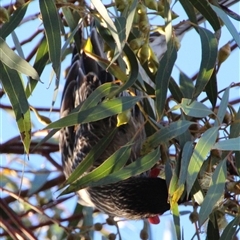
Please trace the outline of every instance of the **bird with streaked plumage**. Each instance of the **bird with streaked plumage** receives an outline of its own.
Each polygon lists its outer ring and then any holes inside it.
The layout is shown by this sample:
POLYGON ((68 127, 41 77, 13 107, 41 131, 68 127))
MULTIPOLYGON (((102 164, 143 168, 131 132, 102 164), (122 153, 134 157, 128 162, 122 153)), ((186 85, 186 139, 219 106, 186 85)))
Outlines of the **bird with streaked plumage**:
MULTIPOLYGON (((116 183, 95 187, 89 187, 78 191, 80 204, 93 207, 111 216, 116 216, 131 219, 137 219, 150 218, 150 222, 154 223, 158 223, 158 215, 162 214, 170 208, 168 201, 168 188, 165 180, 152 175, 148 172, 116 183)), ((61 117, 65 117, 75 108, 82 104, 94 90, 102 84, 113 81, 114 77, 102 68, 92 59, 83 52, 80 54, 75 51, 73 56, 71 70, 70 68, 63 92, 61 107, 61 117)), ((63 167, 66 178, 68 178, 74 170, 94 146, 105 136, 117 126, 117 116, 113 116, 95 122, 80 124, 73 126, 63 128, 60 133, 60 149, 62 156, 63 167)), ((111 143, 100 157, 97 158, 89 171, 93 170, 101 164, 117 150, 128 143, 134 138, 130 156, 126 164, 128 164, 136 160, 140 155, 141 146, 146 137, 144 127, 144 118, 137 104, 131 111, 131 114, 127 123, 119 127, 115 136, 111 143), (134 136, 138 133, 137 137, 134 136)), ((103 41, 100 37, 94 26, 91 30, 91 41, 93 48, 93 52, 104 59, 105 57, 103 50, 103 41)), ((130 93, 124 92, 120 94, 125 96, 130 93)), ((141 94, 138 90, 135 94, 141 94)))

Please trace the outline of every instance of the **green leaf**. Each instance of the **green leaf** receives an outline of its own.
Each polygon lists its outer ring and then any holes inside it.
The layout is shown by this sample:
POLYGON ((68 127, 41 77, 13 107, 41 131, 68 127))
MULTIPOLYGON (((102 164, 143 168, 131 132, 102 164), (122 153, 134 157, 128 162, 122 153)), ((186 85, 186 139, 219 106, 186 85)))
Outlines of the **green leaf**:
POLYGON ((218 95, 218 91, 217 80, 216 71, 213 71, 213 73, 205 88, 206 93, 208 98, 212 105, 212 109, 214 109, 216 105, 218 95))
MULTIPOLYGON (((88 187, 94 187, 101 186, 118 182, 140 174, 147 171, 148 170, 156 164, 160 157, 159 148, 143 157, 138 159, 132 163, 121 169, 112 173, 97 181, 91 182, 88 185, 88 187)), ((61 193, 61 195, 63 195, 69 193, 73 191, 79 190, 80 189, 76 186, 78 188, 71 189, 71 191, 69 191, 70 186, 61 193)))
POLYGON ((22 142, 23 142, 24 148, 27 154, 29 153, 30 144, 31 138, 31 126, 30 111, 28 103, 23 87, 21 79, 19 75, 15 70, 11 69, 5 65, 1 62, 0 63, 0 79, 4 88, 4 89, 7 94, 12 105, 12 107, 16 117, 16 121, 19 129, 22 142))
POLYGON ((171 77, 170 78, 169 85, 169 89, 171 93, 173 98, 178 102, 182 102, 181 101, 183 97, 183 92, 182 94, 181 90, 175 80, 171 77))
MULTIPOLYGON (((127 57, 131 68, 131 72, 129 78, 115 91, 109 95, 110 98, 116 95, 117 95, 130 87, 136 82, 138 75, 138 63, 135 55, 128 45, 125 45, 124 50, 125 53, 127 57)), ((114 75, 115 77, 117 76, 115 75, 114 75)))
POLYGON ((206 240, 210 240, 214 239, 215 240, 219 240, 220 236, 219 235, 219 230, 216 216, 215 212, 211 212, 213 213, 211 214, 208 222, 207 231, 207 236, 206 240))
POLYGON ((213 147, 213 149, 216 149, 224 151, 240 151, 240 136, 238 137, 229 139, 222 141, 217 142, 213 147))
POLYGON ((231 124, 230 129, 230 133, 229 138, 234 138, 240 136, 240 106, 238 110, 238 111, 235 115, 232 123, 231 124))
MULTIPOLYGON (((47 42, 45 37, 43 37, 39 46, 37 52, 34 64, 33 66, 36 70, 39 76, 40 76, 44 69, 44 68, 47 64, 49 60, 49 55, 47 42)), ((25 90, 27 98, 29 97, 35 88, 38 82, 39 81, 36 81, 31 78, 27 85, 26 90, 25 90)))
MULTIPOLYGON (((184 9, 186 13, 188 16, 189 20, 197 26, 198 25, 198 21, 197 20, 195 11, 193 5, 192 6, 191 1, 181 0, 179 0, 179 1, 184 9)), ((198 29, 196 28, 195 28, 196 30, 198 29)))
POLYGON ((221 235, 220 240, 233 239, 236 233, 238 228, 239 228, 240 218, 240 216, 238 216, 234 218, 224 229, 221 235))
POLYGON ((159 144, 168 142, 170 140, 178 136, 188 129, 190 125, 194 124, 195 123, 183 120, 179 120, 179 121, 168 124, 170 125, 159 130, 149 137, 146 140, 143 144, 141 151, 141 154, 144 154, 150 151, 154 148, 158 146, 159 144))
POLYGON ((187 116, 189 116, 199 118, 205 117, 213 113, 212 111, 208 109, 205 105, 199 102, 195 101, 192 102, 190 99, 183 98, 181 103, 179 104, 175 107, 173 108, 180 107, 187 116))
POLYGON ((205 197, 200 209, 199 216, 199 223, 201 227, 203 223, 204 223, 209 216, 219 200, 222 196, 224 191, 226 179, 227 170, 226 167, 226 160, 222 160, 217 166, 214 172, 212 177, 212 181, 210 186, 205 197))
POLYGON ((109 184, 118 182, 129 178, 133 176, 136 176, 147 171, 153 167, 159 160, 160 156, 159 148, 158 148, 147 155, 137 159, 132 163, 128 165, 122 169, 109 175, 102 179, 97 182, 94 182, 89 185, 92 187, 109 184))
POLYGON ((128 79, 127 75, 122 71, 120 67, 114 64, 110 65, 110 62, 107 60, 103 58, 102 58, 95 54, 87 51, 86 50, 84 51, 86 55, 94 60, 104 69, 108 69, 109 73, 110 73, 118 79, 122 81, 122 82, 126 82, 128 79))
POLYGON ((114 137, 118 130, 118 128, 115 128, 106 135, 94 146, 92 148, 85 158, 83 160, 72 173, 64 184, 61 188, 67 185, 68 184, 72 183, 75 181, 87 171, 88 171, 91 166, 93 165, 95 160, 104 152, 107 147, 112 141, 114 137))
POLYGON ((211 25, 215 31, 215 32, 219 30, 220 30, 221 27, 217 16, 215 12, 211 9, 209 2, 206 0, 190 0, 190 1, 195 8, 204 16, 211 25))
POLYGON ((128 38, 133 26, 133 22, 136 10, 137 4, 138 4, 138 0, 133 0, 131 4, 130 6, 129 4, 129 10, 126 15, 127 15, 126 18, 126 39, 128 39, 128 38))
POLYGON ((114 92, 119 89, 119 86, 115 84, 111 83, 105 83, 101 85, 91 93, 89 97, 84 101, 81 107, 81 112, 82 110, 86 110, 89 108, 97 106, 102 99, 107 96, 113 92, 114 92))
POLYGON ((60 30, 61 32, 60 26, 60 22, 57 10, 55 4, 53 0, 40 0, 39 3, 42 16, 43 23, 48 44, 50 61, 52 62, 52 66, 56 74, 57 78, 58 79, 59 79, 60 73, 61 53, 61 39, 60 30))
POLYGON ((212 127, 202 134, 202 136, 199 140, 196 145, 188 166, 187 185, 187 193, 189 194, 196 179, 199 173, 200 169, 208 154, 215 142, 217 138, 218 134, 218 127, 212 127))
POLYGON ((141 97, 120 97, 118 98, 112 99, 105 102, 103 102, 96 106, 85 110, 70 114, 67 116, 48 125, 45 129, 58 128, 60 128, 68 126, 72 126, 76 124, 82 123, 86 123, 95 121, 103 119, 117 114, 127 110, 133 107, 137 102, 141 100, 141 97))
POLYGON ((156 96, 156 105, 157 117, 158 121, 160 121, 164 113, 165 106, 165 102, 167 97, 167 93, 168 89, 169 81, 173 67, 177 57, 177 51, 175 45, 174 46, 173 40, 171 40, 168 45, 170 46, 164 54, 161 60, 160 59, 158 70, 155 78, 156 88, 155 92, 156 96))
POLYGON ((193 143, 189 141, 187 142, 186 142, 184 146, 182 151, 181 164, 180 172, 179 176, 178 185, 179 186, 183 184, 185 184, 187 177, 188 166, 193 152, 193 143))
MULTIPOLYGON (((73 38, 72 37, 72 33, 73 35, 76 30, 74 29, 78 29, 79 31, 79 27, 82 22, 82 19, 80 19, 80 16, 78 12, 77 11, 73 11, 68 7, 62 7, 62 11, 67 23, 71 30, 71 35, 70 33, 69 39, 73 38)), ((77 52, 79 52, 81 51, 80 46, 81 48, 81 41, 79 33, 74 35, 75 45, 77 49, 77 52)), ((62 56, 63 58, 63 53, 62 56)))
POLYGON ((29 2, 28 2, 17 8, 17 10, 13 12, 13 13, 10 17, 9 21, 5 23, 1 26, 0 37, 4 39, 16 29, 19 25, 25 15, 27 8, 29 4, 29 2))
POLYGON ((0 38, 0 61, 10 68, 15 70, 28 76, 32 77, 33 79, 40 80, 38 74, 34 68, 25 60, 20 57, 10 48, 9 47, 1 37, 0 38))
POLYGON ((25 58, 24 55, 24 53, 20 42, 14 30, 11 34, 16 50, 19 56, 23 59, 25 58))
POLYGON ((203 91, 208 82, 212 75, 216 62, 218 51, 218 45, 217 40, 214 34, 209 31, 209 30, 199 27, 198 29, 201 41, 202 49, 202 53, 200 69, 198 74, 196 83, 195 90, 193 94, 193 100, 195 100, 203 91))
POLYGON ((101 1, 97 0, 91 0, 91 2, 96 9, 100 14, 103 19, 107 25, 108 30, 110 31, 112 36, 115 41, 119 53, 122 52, 122 45, 119 38, 119 34, 116 27, 114 23, 110 17, 107 10, 101 1))
POLYGON ((213 5, 211 5, 212 9, 214 10, 224 23, 228 29, 238 46, 240 49, 240 40, 238 31, 236 29, 233 24, 230 20, 226 13, 221 9, 213 5))
POLYGON ((78 180, 72 183, 67 189, 64 193, 76 192, 77 191, 84 188, 88 187, 90 183, 97 182, 103 178, 121 169, 125 165, 129 158, 131 151, 131 145, 126 145, 128 146, 124 146, 119 149, 114 153, 99 166, 86 175, 83 176, 78 180))
POLYGON ((228 104, 229 98, 229 93, 230 87, 227 87, 222 97, 222 100, 221 100, 219 108, 218 107, 217 117, 215 121, 214 126, 220 126, 222 123, 225 115, 227 111, 228 104))
POLYGON ((182 93, 184 98, 188 98, 190 99, 192 98, 192 94, 194 90, 194 87, 192 79, 188 77, 185 73, 181 72, 180 73, 179 81, 180 83, 180 89, 182 93))
POLYGON ((181 238, 181 233, 180 222, 180 218, 178 205, 176 202, 173 207, 172 205, 171 208, 171 212, 172 210, 174 224, 175 230, 177 237, 178 240, 182 239, 181 238))
POLYGON ((118 47, 116 50, 115 48, 114 56, 111 61, 110 64, 111 65, 116 62, 116 61, 121 54, 123 50, 124 44, 125 46, 126 34, 126 18, 121 16, 120 17, 116 17, 114 23, 117 30, 119 40, 121 44, 121 47, 119 51, 118 47))

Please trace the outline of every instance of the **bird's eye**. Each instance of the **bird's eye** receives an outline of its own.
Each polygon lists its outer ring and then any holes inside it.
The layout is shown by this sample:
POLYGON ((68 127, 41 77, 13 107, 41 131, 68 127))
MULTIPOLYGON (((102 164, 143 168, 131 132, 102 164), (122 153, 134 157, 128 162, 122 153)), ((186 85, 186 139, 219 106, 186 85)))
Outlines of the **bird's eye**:
POLYGON ((150 43, 152 43, 155 39, 156 38, 150 37, 149 40, 150 43))

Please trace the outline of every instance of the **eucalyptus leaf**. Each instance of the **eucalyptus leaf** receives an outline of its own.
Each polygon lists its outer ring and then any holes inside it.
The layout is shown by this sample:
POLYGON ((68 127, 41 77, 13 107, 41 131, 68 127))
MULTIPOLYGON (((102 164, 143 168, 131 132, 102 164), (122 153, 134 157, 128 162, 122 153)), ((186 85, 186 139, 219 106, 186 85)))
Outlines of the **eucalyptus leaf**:
POLYGON ((217 142, 213 147, 213 149, 216 149, 224 151, 240 151, 240 136, 238 137, 229 139, 222 141, 217 142))
POLYGON ((205 117, 213 113, 212 111, 203 104, 199 102, 195 101, 191 101, 190 99, 183 98, 181 103, 177 105, 183 110, 183 112, 188 116, 194 117, 196 118, 200 118, 205 117))
POLYGON ((222 160, 217 166, 212 176, 212 180, 209 188, 202 204, 199 213, 199 222, 200 226, 204 223, 209 216, 213 210, 217 205, 217 203, 223 195, 225 186, 227 171, 226 164, 226 160, 222 160))
POLYGON ((15 70, 28 76, 32 77, 33 79, 40 80, 38 74, 34 68, 25 60, 19 56, 8 46, 4 40, 0 37, 0 61, 10 68, 15 70))
POLYGON ((218 50, 218 43, 216 38, 215 35, 208 30, 200 27, 198 29, 201 41, 202 48, 202 52, 201 63, 196 83, 195 88, 193 95, 193 99, 194 101, 205 88, 212 75, 216 62, 218 50))
POLYGON ((187 185, 187 193, 189 194, 196 179, 203 163, 206 159, 208 154, 215 142, 217 138, 218 134, 218 127, 212 127, 203 133, 201 137, 198 141, 194 149, 190 162, 188 166, 187 185))
POLYGON ((125 111, 132 108, 137 102, 141 100, 141 97, 132 97, 128 96, 126 97, 120 97, 103 102, 99 103, 98 105, 82 111, 72 113, 67 116, 60 119, 48 125, 45 129, 58 128, 60 128, 68 126, 72 126, 76 124, 85 123, 96 121, 112 116, 125 111))

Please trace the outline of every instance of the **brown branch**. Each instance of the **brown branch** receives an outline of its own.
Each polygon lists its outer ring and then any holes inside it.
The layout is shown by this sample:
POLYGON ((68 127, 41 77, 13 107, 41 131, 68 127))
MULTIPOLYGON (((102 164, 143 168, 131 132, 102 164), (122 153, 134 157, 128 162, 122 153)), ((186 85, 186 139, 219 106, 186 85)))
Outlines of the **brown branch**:
MULTIPOLYGON (((65 178, 63 174, 61 174, 55 178, 48 181, 39 189, 38 190, 37 192, 45 191, 46 190, 59 185, 64 182, 65 178)), ((35 194, 36 193, 33 193, 29 195, 28 192, 30 190, 26 189, 28 190, 24 190, 19 193, 15 193, 18 194, 19 194, 20 197, 25 198, 23 197, 28 197, 28 198, 35 194)), ((16 199, 11 196, 8 196, 2 199, 8 204, 15 201, 16 199)))
POLYGON ((23 239, 36 240, 38 240, 37 239, 26 226, 23 225, 23 224, 16 215, 16 214, 3 199, 0 199, 0 207, 7 215, 11 220, 13 224, 15 224, 20 231, 24 234, 23 239))
MULTIPOLYGON (((12 240, 24 240, 24 236, 22 236, 22 233, 17 229, 13 227, 12 226, 12 225, 8 223, 9 222, 4 220, 6 219, 2 218, 1 219, 1 226, 6 233, 4 233, 0 234, 0 237, 6 236, 11 237, 12 240)), ((3 214, 3 212, 0 213, 3 214)))
MULTIPOLYGON (((59 147, 58 144, 48 143, 46 143, 46 142, 39 146, 38 148, 34 149, 35 147, 38 143, 33 141, 30 145, 30 154, 40 154, 44 156, 46 156, 50 153, 59 151, 59 147)), ((0 144, 0 150, 1 154, 24 154, 25 152, 22 142, 15 142, 13 146, 13 144, 9 144, 3 143, 5 144, 0 144)))
MULTIPOLYGON (((54 112, 58 112, 59 114, 60 110, 59 108, 53 108, 53 109, 41 107, 34 107, 37 111, 42 112, 51 112, 49 111, 54 112)), ((0 108, 8 110, 13 110, 12 107, 13 106, 8 105, 0 104, 0 108)))
POLYGON ((56 169, 57 169, 62 172, 63 170, 62 166, 57 163, 49 154, 42 154, 43 156, 47 158, 47 159, 52 165, 56 167, 56 169))

